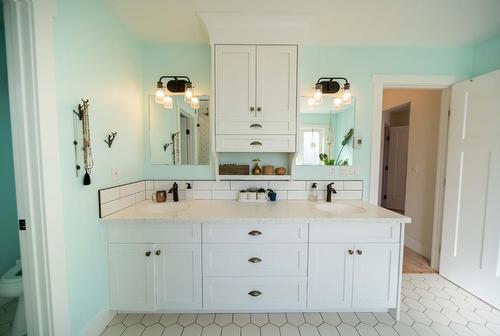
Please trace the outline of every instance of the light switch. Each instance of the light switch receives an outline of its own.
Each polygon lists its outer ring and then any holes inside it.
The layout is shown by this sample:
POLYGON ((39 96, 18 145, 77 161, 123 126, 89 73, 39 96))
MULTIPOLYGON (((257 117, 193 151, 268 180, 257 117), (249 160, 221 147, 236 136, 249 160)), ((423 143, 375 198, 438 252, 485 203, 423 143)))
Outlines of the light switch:
POLYGON ((118 168, 114 167, 112 169, 112 181, 116 181, 119 180, 120 172, 118 168))

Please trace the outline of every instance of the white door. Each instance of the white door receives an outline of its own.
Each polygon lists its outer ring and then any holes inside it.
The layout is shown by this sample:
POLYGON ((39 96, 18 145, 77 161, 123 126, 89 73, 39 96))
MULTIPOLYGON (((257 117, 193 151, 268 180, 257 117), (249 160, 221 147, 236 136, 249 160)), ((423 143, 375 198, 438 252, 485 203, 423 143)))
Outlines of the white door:
POLYGON ((386 208, 394 210, 404 211, 405 207, 406 186, 408 150, 409 126, 398 126, 396 127, 390 127, 389 134, 389 148, 387 167, 387 180, 385 206, 386 208))
POLYGON ((260 120, 276 120, 293 118, 295 120, 296 113, 297 57, 297 46, 257 46, 257 82, 256 117, 260 120))
POLYGON ((355 245, 352 304, 354 309, 374 309, 381 308, 396 307, 398 278, 399 274, 399 255, 400 249, 399 244, 369 243, 359 243, 355 245))
POLYGON ((215 47, 215 102, 217 117, 217 133, 221 133, 222 129, 226 135, 231 131, 224 128, 224 122, 227 120, 251 120, 255 119, 256 111, 255 101, 256 55, 256 47, 244 45, 219 45, 215 47))
POLYGON ((152 244, 109 244, 109 265, 110 287, 110 303, 111 309, 122 311, 155 311, 155 306, 154 257, 152 244))
POLYGON ((155 245, 155 257, 157 276, 157 310, 201 309, 202 292, 201 255, 201 248, 200 244, 165 244, 165 245, 155 245))
POLYGON ((442 244, 440 266, 440 272, 445 277, 494 306, 500 307, 500 96, 499 92, 500 82, 500 70, 476 78, 471 81, 467 81, 456 84, 452 87, 451 112, 449 127, 449 136, 443 220, 442 244))
POLYGON ((338 243, 322 244, 312 243, 309 249, 309 266, 308 289, 308 309, 343 309, 351 307, 352 291, 352 279, 354 252, 354 248, 353 244, 344 244, 338 243))

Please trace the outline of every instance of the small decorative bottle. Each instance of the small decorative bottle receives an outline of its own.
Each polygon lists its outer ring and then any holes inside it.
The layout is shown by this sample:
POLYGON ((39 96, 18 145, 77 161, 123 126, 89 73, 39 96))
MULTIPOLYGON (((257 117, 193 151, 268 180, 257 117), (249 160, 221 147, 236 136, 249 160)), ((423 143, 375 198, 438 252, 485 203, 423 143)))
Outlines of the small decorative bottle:
POLYGON ((260 160, 258 159, 254 159, 253 161, 255 164, 252 170, 252 175, 260 175, 262 174, 262 170, 259 165, 260 160))

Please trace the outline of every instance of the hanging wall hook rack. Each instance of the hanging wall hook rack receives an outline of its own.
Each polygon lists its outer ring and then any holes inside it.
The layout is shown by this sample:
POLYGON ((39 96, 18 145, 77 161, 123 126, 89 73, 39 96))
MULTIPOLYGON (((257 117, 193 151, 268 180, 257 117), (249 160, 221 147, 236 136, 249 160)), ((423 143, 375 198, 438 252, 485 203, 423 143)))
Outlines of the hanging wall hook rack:
POLYGON ((109 135, 108 133, 107 140, 104 140, 104 141, 108 146, 110 149, 112 146, 113 142, 117 135, 117 132, 111 132, 109 135))
POLYGON ((78 116, 79 120, 82 120, 83 117, 85 112, 86 111, 88 110, 89 100, 89 99, 86 100, 82 99, 81 100, 83 104, 79 104, 78 107, 78 112, 74 110, 73 111, 74 114, 78 116))

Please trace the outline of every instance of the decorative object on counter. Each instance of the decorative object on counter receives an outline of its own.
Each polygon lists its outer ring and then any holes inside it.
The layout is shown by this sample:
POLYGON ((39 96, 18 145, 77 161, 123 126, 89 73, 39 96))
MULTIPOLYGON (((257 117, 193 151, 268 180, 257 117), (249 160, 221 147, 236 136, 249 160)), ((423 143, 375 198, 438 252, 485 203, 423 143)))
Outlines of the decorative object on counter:
POLYGON ((340 156, 343 150, 347 143, 352 139, 354 132, 354 128, 351 128, 345 135, 341 143, 342 146, 338 153, 337 158, 336 160, 329 158, 328 154, 324 153, 319 153, 319 157, 323 165, 334 166, 332 165, 340 166, 344 166, 349 165, 349 162, 347 158, 343 160, 340 160, 340 156))
POLYGON ((166 109, 173 109, 173 100, 169 93, 184 93, 184 100, 186 103, 190 103, 193 109, 199 109, 199 98, 194 96, 194 87, 191 81, 188 76, 182 75, 165 75, 160 77, 157 83, 156 99, 154 100, 159 104, 163 104, 166 109), (163 82, 164 79, 170 79, 165 85, 163 82))
POLYGON ((247 191, 245 190, 240 190, 238 197, 239 202, 240 201, 247 200, 248 198, 247 191))
POLYGON ((172 188, 169 189, 168 193, 172 193, 173 195, 173 202, 177 202, 179 201, 178 190, 178 184, 175 182, 174 181, 172 188))
POLYGON ((268 197, 269 201, 276 201, 277 197, 276 191, 275 193, 272 189, 268 189, 267 192, 268 197))
POLYGON ((152 200, 153 202, 157 202, 161 203, 166 201, 167 197, 167 194, 165 190, 159 190, 161 191, 156 191, 156 192, 152 194, 152 200))
POLYGON ((108 134, 107 138, 108 139, 103 141, 109 146, 107 147, 111 148, 113 143, 113 142, 117 135, 117 132, 112 132, 108 134))
POLYGON ((257 190, 257 200, 266 200, 266 190, 263 188, 261 188, 257 190))
POLYGON ((318 201, 317 183, 312 183, 311 190, 311 192, 309 196, 309 200, 314 201, 318 201))
POLYGON ((219 175, 249 175, 249 165, 229 164, 223 164, 219 165, 219 175))
POLYGON ((248 200, 257 200, 257 190, 254 188, 250 188, 248 189, 247 190, 247 196, 248 200))
POLYGON ((320 77, 317 81, 313 88, 313 92, 312 97, 308 98, 307 104, 311 106, 322 103, 322 98, 324 94, 334 94, 333 105, 334 108, 339 109, 343 105, 347 105, 351 104, 352 100, 352 96, 350 90, 350 83, 346 78, 342 77, 320 77), (341 87, 338 80, 344 81, 344 85, 341 87))
POLYGON ((186 185, 185 198, 187 200, 193 200, 193 190, 191 184, 192 183, 186 183, 187 187, 186 185))
POLYGON ((252 170, 252 175, 262 175, 262 170, 259 165, 260 159, 257 158, 251 161, 254 162, 254 166, 252 170))
POLYGON ((285 175, 287 170, 285 167, 279 167, 275 169, 276 176, 277 175, 285 175))
POLYGON ((263 175, 274 175, 274 166, 268 165, 266 165, 262 167, 263 175))
MULTIPOLYGON (((85 173, 83 180, 84 185, 91 185, 91 171, 93 167, 93 160, 91 147, 91 143, 89 123, 89 116, 88 112, 89 106, 89 100, 81 99, 82 104, 78 104, 78 112, 73 110, 74 115, 78 116, 78 119, 82 122, 83 146, 83 158, 85 173)), ((75 152, 78 143, 75 139, 74 143, 75 147, 75 152)), ((76 166, 77 168, 77 177, 78 175, 79 166, 77 162, 76 166)))

